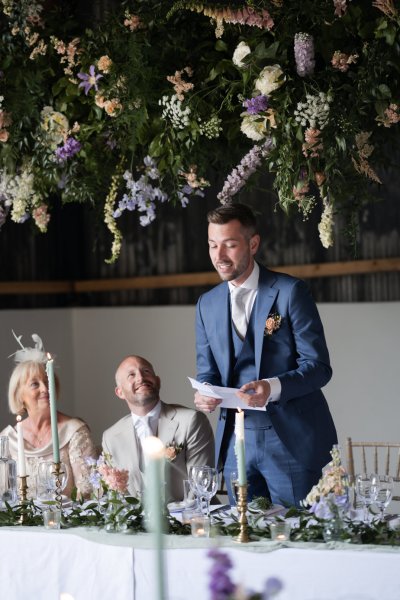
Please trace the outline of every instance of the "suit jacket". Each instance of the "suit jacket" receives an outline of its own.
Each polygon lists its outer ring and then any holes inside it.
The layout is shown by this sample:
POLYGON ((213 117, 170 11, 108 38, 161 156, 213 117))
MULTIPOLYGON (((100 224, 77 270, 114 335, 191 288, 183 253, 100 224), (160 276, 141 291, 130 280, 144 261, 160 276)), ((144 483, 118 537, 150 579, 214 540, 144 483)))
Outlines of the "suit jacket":
MULTIPOLYGON (((279 377, 282 386, 280 402, 268 404, 267 410, 278 436, 295 458, 310 469, 319 470, 331 459, 330 450, 337 441, 336 431, 327 403, 320 389, 330 380, 332 373, 322 325, 317 308, 304 282, 288 275, 270 271, 260 265, 258 293, 253 307, 254 315, 254 345, 257 379, 279 377), (266 319, 274 312, 282 317, 280 327, 270 335, 264 335, 266 319)), ((196 311, 197 377, 199 381, 222 386, 230 386, 234 361, 234 351, 232 343, 229 286, 224 282, 199 298, 196 311)), ((226 409, 221 409, 216 436, 216 459, 218 465, 226 418, 226 409)))
MULTIPOLYGON (((157 435, 166 446, 183 444, 183 448, 172 461, 166 460, 166 502, 183 500, 183 479, 188 478, 189 468, 193 465, 214 465, 214 436, 209 421, 204 414, 177 404, 167 404, 161 401, 161 410, 158 425, 157 435)), ((143 489, 143 473, 140 469, 140 441, 136 434, 131 414, 124 417, 104 432, 102 442, 103 450, 111 455, 113 464, 116 468, 129 470, 128 492, 137 498, 143 489)))

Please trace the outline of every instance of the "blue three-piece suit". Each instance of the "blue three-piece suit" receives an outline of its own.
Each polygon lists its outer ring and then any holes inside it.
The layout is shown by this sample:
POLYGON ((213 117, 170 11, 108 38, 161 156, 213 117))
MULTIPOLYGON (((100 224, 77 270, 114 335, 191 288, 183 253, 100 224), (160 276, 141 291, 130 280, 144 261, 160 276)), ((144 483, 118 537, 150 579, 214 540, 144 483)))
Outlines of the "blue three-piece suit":
MULTIPOLYGON (((316 306, 304 282, 288 275, 272 272, 260 265, 258 289, 245 339, 241 340, 234 329, 231 318, 229 285, 225 281, 200 297, 197 305, 196 322, 197 379, 211 384, 238 388, 250 381, 278 377, 281 383, 281 394, 278 402, 269 402, 266 411, 245 411, 246 463, 250 497, 269 494, 274 503, 299 504, 320 476, 322 467, 331 460, 330 451, 337 442, 336 430, 326 401, 321 389, 330 380, 332 373, 322 325, 316 306), (271 333, 266 332, 266 319, 274 315, 281 324, 271 333)), ((221 409, 216 434, 216 464, 223 467, 227 487, 231 471, 235 469, 234 442, 234 410, 221 409)))

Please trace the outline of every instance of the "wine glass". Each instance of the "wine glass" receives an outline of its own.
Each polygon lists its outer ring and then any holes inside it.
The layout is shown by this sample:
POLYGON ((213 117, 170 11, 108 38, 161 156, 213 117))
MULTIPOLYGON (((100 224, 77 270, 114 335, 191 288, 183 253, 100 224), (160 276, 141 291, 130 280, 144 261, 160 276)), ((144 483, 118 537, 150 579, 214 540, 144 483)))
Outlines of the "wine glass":
MULTIPOLYGON (((46 501, 53 500, 57 489, 56 475, 53 461, 41 461, 38 466, 37 477, 37 496, 40 501, 46 501)), ((60 490, 63 491, 66 487, 68 476, 66 465, 63 463, 60 464, 60 490)))
POLYGON ((356 476, 355 483, 356 495, 361 501, 363 506, 364 512, 364 521, 369 523, 369 511, 370 505, 374 503, 375 499, 375 489, 372 484, 372 479, 376 475, 369 475, 364 473, 356 476))
POLYGON ((218 486, 218 473, 217 469, 208 466, 204 466, 198 468, 193 471, 193 476, 195 483, 196 487, 200 494, 205 500, 206 504, 206 516, 209 517, 210 513, 209 507, 211 498, 216 494, 218 486))
POLYGON ((374 492, 374 502, 380 510, 380 521, 384 521, 384 514, 387 507, 390 503, 393 493, 393 477, 386 475, 372 475, 371 478, 371 486, 374 492))

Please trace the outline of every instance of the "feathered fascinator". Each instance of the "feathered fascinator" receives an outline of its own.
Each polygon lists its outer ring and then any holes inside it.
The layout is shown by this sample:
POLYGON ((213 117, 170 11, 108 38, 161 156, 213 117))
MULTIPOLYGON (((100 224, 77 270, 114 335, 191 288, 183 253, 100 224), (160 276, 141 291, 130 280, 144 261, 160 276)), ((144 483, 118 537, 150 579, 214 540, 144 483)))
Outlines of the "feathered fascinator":
POLYGON ((21 347, 22 348, 9 356, 9 357, 13 356, 16 363, 20 363, 30 361, 42 363, 47 363, 47 358, 46 354, 44 350, 43 343, 40 337, 35 333, 31 336, 35 344, 34 348, 30 347, 24 347, 21 341, 22 335, 17 336, 13 330, 11 330, 16 340, 21 347))

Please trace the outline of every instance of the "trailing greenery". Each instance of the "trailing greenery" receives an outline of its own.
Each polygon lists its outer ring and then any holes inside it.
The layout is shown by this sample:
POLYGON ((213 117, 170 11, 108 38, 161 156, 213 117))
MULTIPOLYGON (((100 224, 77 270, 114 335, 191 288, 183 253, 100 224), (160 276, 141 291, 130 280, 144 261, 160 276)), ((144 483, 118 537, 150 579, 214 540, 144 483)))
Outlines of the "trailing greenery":
POLYGON ((126 210, 137 210, 143 227, 154 221, 158 202, 169 201, 179 208, 202 196, 212 172, 225 179, 218 199, 225 203, 236 199, 263 169, 273 172, 277 202, 286 213, 298 212, 305 219, 313 209, 321 214, 319 233, 323 247, 332 246, 335 215, 342 212, 350 222, 381 185, 380 167, 387 165, 397 139, 400 116, 400 13, 393 0, 266 0, 214 2, 142 0, 117 2, 114 10, 95 18, 95 3, 86 8, 66 0, 55 0, 49 3, 27 0, 2 0, 0 4, 0 225, 9 217, 20 224, 31 216, 42 233, 46 231, 55 197, 60 197, 63 203, 80 202, 99 208, 114 239, 110 260, 117 259, 122 243, 117 221, 126 210))

